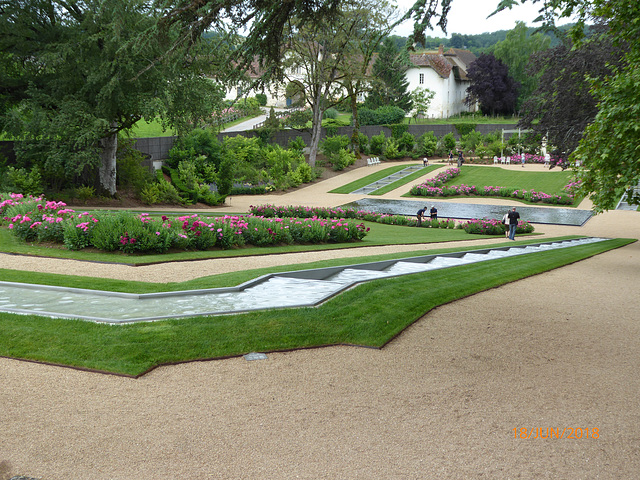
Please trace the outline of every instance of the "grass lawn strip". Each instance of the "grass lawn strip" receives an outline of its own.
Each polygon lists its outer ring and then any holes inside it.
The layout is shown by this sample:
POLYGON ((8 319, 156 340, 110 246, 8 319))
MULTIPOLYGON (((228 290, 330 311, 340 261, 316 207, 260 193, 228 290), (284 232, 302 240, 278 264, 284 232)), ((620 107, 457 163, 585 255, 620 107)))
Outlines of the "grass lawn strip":
POLYGON ((0 314, 0 355, 5 356, 134 376, 138 376, 159 365, 180 362, 235 356, 254 351, 265 352, 340 344, 349 344, 381 347, 434 307, 523 278, 557 268, 632 242, 628 239, 615 239, 607 241, 569 248, 535 253, 387 279, 370 281, 345 292, 316 308, 279 309, 235 315, 189 318, 119 326, 101 325, 78 320, 52 319, 31 315, 0 314))
POLYGON ((289 245, 266 247, 246 247, 227 250, 187 251, 172 253, 152 255, 129 255, 117 252, 75 251, 68 250, 61 246, 51 246, 34 243, 26 243, 15 237, 7 228, 0 228, 0 252, 15 254, 60 258, 110 263, 118 263, 132 265, 145 265, 157 263, 215 258, 225 258, 245 256, 303 252, 388 245, 428 243, 469 240, 477 238, 460 229, 418 228, 369 222, 361 222, 371 229, 367 236, 360 242, 344 243, 333 243, 310 245, 289 245))
POLYGON ((390 192, 407 184, 416 180, 432 171, 442 167, 442 165, 431 165, 433 166, 426 167, 418 171, 412 173, 385 186, 370 193, 370 195, 382 195, 390 192))
MULTIPOLYGON (((397 165, 378 171, 352 182, 330 191, 328 192, 331 193, 348 194, 363 187, 367 186, 406 168, 412 165, 408 164, 397 165)), ((416 179, 438 168, 441 168, 441 165, 432 165, 434 166, 425 167, 412 174, 413 175, 417 174, 416 179)))
MULTIPOLYGON (((262 268, 205 276, 182 282, 160 283, 130 281, 104 278, 57 274, 6 269, 0 269, 0 275, 3 281, 22 283, 47 285, 139 294, 215 288, 232 287, 267 274, 321 268, 342 266, 355 264, 407 258, 417 256, 432 255, 455 252, 461 252, 480 249, 487 249, 503 247, 505 242, 500 242, 495 244, 479 246, 471 245, 467 247, 443 248, 367 256, 344 258, 262 268)), ((569 240, 582 237, 578 236, 564 236, 544 240, 545 242, 569 240)), ((526 245, 540 242, 531 240, 510 242, 508 246, 526 245)))

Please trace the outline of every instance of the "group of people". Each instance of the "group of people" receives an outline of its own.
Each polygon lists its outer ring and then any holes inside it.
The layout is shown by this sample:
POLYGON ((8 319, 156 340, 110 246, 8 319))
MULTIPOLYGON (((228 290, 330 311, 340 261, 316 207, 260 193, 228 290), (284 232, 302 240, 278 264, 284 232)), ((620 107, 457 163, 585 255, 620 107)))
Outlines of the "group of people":
MULTIPOLYGON (((458 153, 457 164, 458 168, 460 168, 464 162, 463 152, 460 150, 458 153)), ((448 165, 453 165, 454 161, 454 156, 453 151, 450 150, 449 154, 448 155, 448 165)))
MULTIPOLYGON (((417 212, 417 226, 420 227, 423 220, 425 219, 427 210, 427 206, 424 207, 417 212)), ((433 204, 429 210, 429 216, 431 220, 437 220, 437 209, 433 204)))
POLYGON ((519 212, 516 211, 516 207, 513 207, 511 211, 507 212, 503 217, 502 222, 504 225, 508 227, 505 233, 506 238, 511 240, 515 240, 515 235, 518 222, 520 216, 519 212))
MULTIPOLYGON (((502 219, 502 223, 507 227, 505 235, 509 240, 515 240, 515 236, 518 223, 520 216, 519 211, 518 213, 515 206, 513 209, 505 214, 502 219)), ((429 212, 429 216, 431 220, 437 220, 437 209, 433 204, 430 209, 426 206, 417 211, 417 226, 421 228, 422 221, 426 219, 427 211, 429 212)))

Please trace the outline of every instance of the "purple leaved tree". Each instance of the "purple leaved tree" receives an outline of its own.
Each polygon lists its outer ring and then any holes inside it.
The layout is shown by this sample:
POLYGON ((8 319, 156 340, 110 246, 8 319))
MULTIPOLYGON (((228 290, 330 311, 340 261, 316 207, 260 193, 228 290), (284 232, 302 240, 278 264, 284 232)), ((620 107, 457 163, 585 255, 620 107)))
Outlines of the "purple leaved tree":
POLYGON ((509 75, 507 66, 491 54, 482 54, 470 65, 467 75, 471 81, 465 102, 470 105, 479 104, 481 111, 485 114, 495 115, 500 114, 509 115, 515 113, 516 104, 520 85, 509 75))

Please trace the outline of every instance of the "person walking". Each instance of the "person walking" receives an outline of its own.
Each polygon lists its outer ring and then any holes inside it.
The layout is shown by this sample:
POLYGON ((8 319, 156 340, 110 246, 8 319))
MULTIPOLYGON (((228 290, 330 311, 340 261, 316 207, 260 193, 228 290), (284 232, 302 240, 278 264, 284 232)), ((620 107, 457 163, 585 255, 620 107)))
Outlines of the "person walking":
POLYGON ((463 153, 464 152, 460 151, 459 152, 457 163, 458 168, 462 168, 461 167, 464 162, 463 153))
POLYGON ((515 240, 515 236, 516 230, 520 216, 520 215, 516 210, 516 206, 511 209, 513 210, 508 213, 509 225, 509 237, 507 237, 511 240, 515 240))

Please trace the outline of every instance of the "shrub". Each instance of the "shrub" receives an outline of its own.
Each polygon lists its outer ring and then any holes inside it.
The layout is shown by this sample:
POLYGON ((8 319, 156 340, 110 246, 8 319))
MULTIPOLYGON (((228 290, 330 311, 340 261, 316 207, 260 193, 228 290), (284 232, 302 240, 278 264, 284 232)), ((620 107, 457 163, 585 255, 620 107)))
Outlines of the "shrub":
POLYGON ((180 161, 187 160, 193 160, 199 157, 199 163, 212 164, 217 168, 222 156, 222 147, 220 143, 217 139, 217 134, 210 129, 195 129, 186 135, 178 139, 169 152, 169 157, 165 164, 171 168, 177 168, 180 161))
POLYGON ((306 145, 302 137, 299 136, 294 139, 289 140, 288 148, 295 151, 302 152, 306 145))
POLYGON ((453 133, 449 132, 442 137, 442 140, 443 144, 447 151, 452 150, 455 148, 457 143, 455 137, 453 133))
POLYGON ((379 107, 376 111, 378 118, 378 122, 382 125, 402 123, 405 117, 405 112, 402 108, 395 106, 386 105, 379 107))
POLYGON ((82 185, 84 186, 77 187, 75 191, 75 194, 77 198, 83 202, 85 202, 89 199, 94 197, 95 195, 95 188, 91 186, 82 185))
POLYGON ((360 132, 359 131, 357 137, 357 141, 359 148, 360 152, 367 152, 369 144, 369 138, 364 133, 360 132))
POLYGON ((408 132, 404 132, 398 141, 398 149, 406 151, 411 152, 414 148, 416 141, 415 136, 408 132))
POLYGON ((16 168, 10 165, 5 171, 7 188, 17 193, 21 193, 25 195, 41 195, 44 191, 44 186, 42 181, 42 177, 38 168, 33 168, 30 170, 23 168, 16 168))
POLYGON ((340 149, 338 153, 331 156, 330 160, 332 163, 334 171, 340 171, 349 166, 355 163, 355 155, 351 152, 344 149, 340 149))
POLYGON ((428 131, 419 137, 417 141, 417 149, 419 154, 425 156, 432 156, 435 154, 436 148, 438 142, 436 137, 433 131, 428 131))
POLYGON ((262 93, 259 93, 255 95, 255 97, 260 107, 261 106, 266 106, 267 102, 267 95, 262 93))
POLYGON ((383 153, 385 157, 389 159, 393 159, 400 158, 402 155, 399 149, 398 141, 394 138, 390 138, 387 143, 384 149, 383 153))
POLYGON ((364 107, 358 109, 358 118, 361 125, 379 125, 378 116, 375 110, 364 107))
POLYGON ((381 131, 379 135, 375 135, 371 137, 370 142, 370 150, 371 154, 376 155, 382 155, 387 141, 385 134, 381 131))
MULTIPOLYGON (((142 165, 145 155, 133 147, 133 140, 129 139, 119 139, 116 157, 116 183, 121 188, 133 188, 135 195, 139 197, 140 193, 145 186, 154 179, 154 175, 146 167, 142 165)), ((84 200, 77 191, 76 193, 79 199, 84 200)), ((86 198, 90 198, 94 195, 92 195, 86 198)))
POLYGON ((325 110, 323 114, 323 119, 337 119, 338 115, 338 111, 334 108, 330 108, 326 110, 325 110))
POLYGON ((459 135, 463 136, 468 134, 474 131, 477 125, 473 123, 457 123, 456 122, 455 127, 459 135))
POLYGON ((310 109, 305 109, 303 110, 298 110, 291 113, 287 116, 281 120, 282 125, 286 127, 295 128, 306 127, 308 123, 312 121, 312 113, 310 109))
POLYGON ((338 154, 341 149, 345 149, 349 146, 350 142, 349 138, 345 135, 338 135, 340 136, 327 137, 320 145, 320 150, 325 156, 330 157, 336 154, 338 154))

